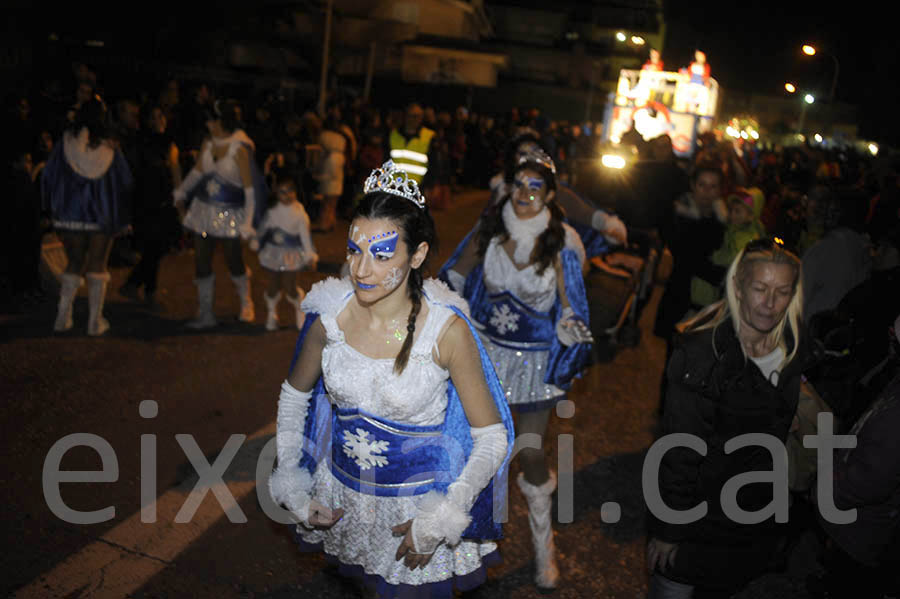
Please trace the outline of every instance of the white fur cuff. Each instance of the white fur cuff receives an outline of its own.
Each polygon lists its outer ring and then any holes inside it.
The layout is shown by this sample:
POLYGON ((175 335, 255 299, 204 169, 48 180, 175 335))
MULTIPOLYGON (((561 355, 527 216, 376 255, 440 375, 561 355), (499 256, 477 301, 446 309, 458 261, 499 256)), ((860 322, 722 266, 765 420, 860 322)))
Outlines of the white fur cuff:
POLYGON ((453 546, 459 543, 461 536, 471 521, 471 517, 444 495, 435 491, 429 491, 419 501, 419 511, 412 524, 412 536, 416 551, 420 553, 430 553, 434 551, 441 541, 445 541, 448 545, 453 546))
POLYGON ((309 507, 311 498, 310 494, 313 484, 312 476, 307 470, 296 465, 285 465, 277 468, 273 471, 269 479, 269 488, 270 494, 275 503, 286 507, 300 523, 308 526, 309 507))

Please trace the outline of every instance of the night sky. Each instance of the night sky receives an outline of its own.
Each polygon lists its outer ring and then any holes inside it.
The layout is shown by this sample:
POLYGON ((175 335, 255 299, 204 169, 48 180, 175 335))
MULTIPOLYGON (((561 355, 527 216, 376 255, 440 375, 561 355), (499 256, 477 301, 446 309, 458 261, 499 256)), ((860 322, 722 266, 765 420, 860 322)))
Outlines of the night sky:
MULTIPOLYGON (((669 70, 689 64, 695 46, 705 50, 714 76, 726 90, 752 91, 768 95, 782 95, 784 81, 793 81, 801 92, 809 91, 822 101, 827 99, 834 71, 833 61, 823 53, 813 57, 804 56, 799 49, 803 43, 810 43, 837 56, 840 64, 836 96, 839 101, 858 105, 860 135, 900 145, 900 120, 891 114, 900 93, 900 54, 896 40, 895 22, 882 5, 870 2, 850 4, 791 0, 727 2, 671 0, 665 2, 667 32, 663 58, 669 70)), ((248 6, 236 11, 222 10, 220 5, 196 6, 177 8, 164 4, 142 13, 130 5, 117 12, 92 13, 82 7, 69 9, 67 13, 31 21, 30 26, 38 28, 62 25, 70 30, 83 27, 96 30, 100 36, 105 28, 117 30, 109 37, 135 37, 160 28, 176 29, 226 24, 230 14, 239 19, 248 6)))
POLYGON ((670 1, 666 3, 667 34, 664 61, 675 68, 688 64, 694 47, 698 46, 706 51, 712 74, 725 89, 738 89, 770 95, 783 95, 785 81, 793 81, 800 92, 810 92, 823 101, 828 97, 834 71, 834 61, 823 53, 808 58, 799 48, 806 42, 837 55, 840 67, 836 95, 837 101, 858 105, 860 135, 897 143, 900 139, 900 120, 890 114, 900 92, 898 81, 900 63, 895 22, 882 6, 867 1, 854 4, 783 0, 779 1, 709 2, 670 1))

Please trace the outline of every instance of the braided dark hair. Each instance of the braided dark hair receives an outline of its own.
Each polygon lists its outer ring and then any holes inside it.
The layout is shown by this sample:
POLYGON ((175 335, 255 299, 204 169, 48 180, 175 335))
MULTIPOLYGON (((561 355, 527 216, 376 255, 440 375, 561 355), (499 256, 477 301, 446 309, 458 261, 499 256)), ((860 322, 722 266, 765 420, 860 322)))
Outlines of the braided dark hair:
MULTIPOLYGON (((530 258, 537 263, 537 274, 542 274, 545 269, 552 264, 565 242, 565 231, 562 224, 565 215, 555 196, 551 201, 545 201, 551 217, 547 228, 537 239, 530 258)), ((509 235, 502 218, 502 211, 505 204, 511 200, 511 193, 488 209, 479 226, 477 237, 479 258, 483 259, 491 240, 499 235, 501 243, 506 241, 509 235)), ((546 166, 534 162, 528 161, 517 165, 512 174, 525 170, 531 170, 538 173, 544 180, 547 186, 547 194, 556 190, 556 177, 546 166)))
POLYGON ((73 135, 78 135, 83 128, 87 128, 89 137, 88 146, 93 148, 98 146, 102 140, 109 137, 109 133, 107 109, 105 104, 97 95, 83 104, 76 113, 73 123, 69 128, 73 135))
MULTIPOLYGON (((429 255, 435 250, 437 241, 434 221, 431 216, 428 207, 420 208, 411 201, 396 195, 378 191, 367 194, 358 205, 351 220, 358 218, 375 219, 388 219, 394 222, 402 233, 402 238, 411 255, 422 242, 429 244, 429 255)), ((413 342, 416 320, 421 310, 424 277, 423 272, 427 265, 428 255, 420 267, 410 270, 408 280, 408 293, 412 306, 407 323, 407 334, 394 364, 394 373, 401 374, 408 363, 413 342)))

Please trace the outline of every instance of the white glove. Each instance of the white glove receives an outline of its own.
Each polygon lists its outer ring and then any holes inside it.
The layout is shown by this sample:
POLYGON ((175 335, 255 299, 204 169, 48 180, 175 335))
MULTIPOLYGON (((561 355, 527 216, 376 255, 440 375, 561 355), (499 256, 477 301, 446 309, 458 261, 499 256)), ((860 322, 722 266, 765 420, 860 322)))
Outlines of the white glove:
POLYGON ((183 179, 181 184, 173 191, 173 203, 178 201, 185 202, 188 194, 197 184, 202 178, 202 174, 196 169, 191 169, 187 176, 183 179))
POLYGON ((283 381, 278 403, 277 418, 276 447, 278 464, 269 479, 270 494, 275 503, 286 507, 298 521, 308 527, 309 510, 311 498, 312 478, 309 472, 298 465, 303 445, 303 434, 310 400, 312 396, 311 392, 302 392, 292 387, 288 381, 283 381))
POLYGON ((570 307, 565 307, 562 312, 561 316, 556 325, 556 333, 560 343, 565 346, 569 346, 581 343, 593 343, 593 338, 589 329, 585 323, 575 315, 574 310, 570 307))
POLYGON ((627 243, 627 229, 623 221, 615 215, 609 214, 601 210, 596 210, 592 217, 592 227, 602 233, 607 241, 614 245, 618 245, 627 243))
POLYGON ((446 496, 433 490, 420 499, 418 512, 412 523, 411 535, 416 553, 432 553, 442 541, 451 546, 458 544, 461 536, 471 521, 470 511, 478 495, 490 482, 505 458, 507 450, 507 431, 503 422, 483 427, 470 429, 473 440, 472 451, 466 464, 459 476, 448 488, 446 496))
POLYGON ((255 209, 255 192, 253 187, 244 187, 245 200, 244 207, 245 215, 244 222, 237 226, 242 239, 247 240, 256 236, 256 232, 252 225, 255 209))
POLYGON ((455 270, 451 269, 447 271, 447 277, 451 288, 460 294, 464 292, 466 277, 455 270))

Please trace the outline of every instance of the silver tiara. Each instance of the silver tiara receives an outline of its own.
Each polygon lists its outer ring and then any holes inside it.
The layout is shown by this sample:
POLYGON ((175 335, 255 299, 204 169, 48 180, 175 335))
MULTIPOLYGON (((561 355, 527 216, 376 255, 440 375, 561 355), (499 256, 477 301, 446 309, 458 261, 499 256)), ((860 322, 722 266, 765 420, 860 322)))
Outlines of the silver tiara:
POLYGON ((425 197, 420 191, 415 180, 410 179, 406 171, 396 165, 392 160, 388 160, 379 168, 374 169, 364 183, 364 193, 380 191, 405 198, 417 205, 421 209, 425 208, 425 197))
POLYGON ((556 173, 556 168, 552 159, 540 148, 533 148, 519 157, 518 161, 518 165, 521 165, 525 163, 534 163, 547 168, 555 177, 556 173))

